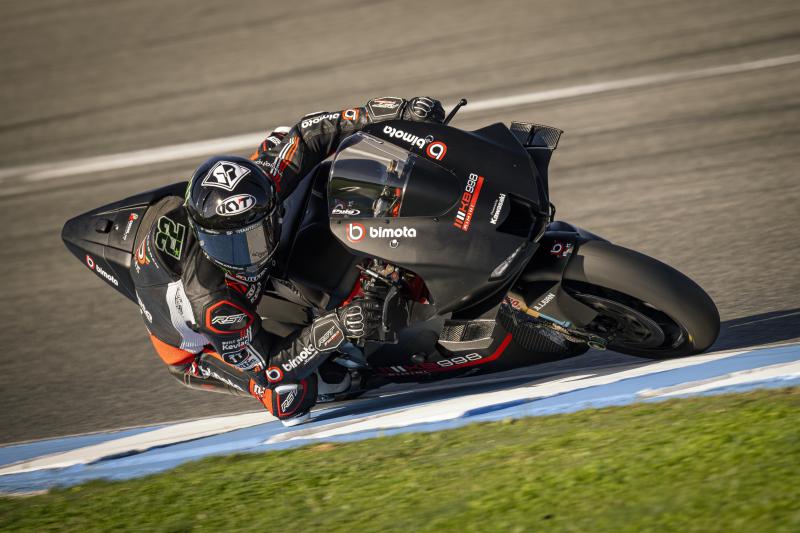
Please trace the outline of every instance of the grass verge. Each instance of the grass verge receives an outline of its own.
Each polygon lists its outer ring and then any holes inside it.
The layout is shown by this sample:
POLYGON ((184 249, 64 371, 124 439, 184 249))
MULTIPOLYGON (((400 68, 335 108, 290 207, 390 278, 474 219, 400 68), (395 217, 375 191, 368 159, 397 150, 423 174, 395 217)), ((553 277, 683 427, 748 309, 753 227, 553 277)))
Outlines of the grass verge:
POLYGON ((163 474, 120 483, 95 482, 30 498, 0 498, 0 530, 61 531, 216 531, 289 529, 303 531, 647 531, 800 531, 800 387, 585 411, 572 414, 477 425, 431 434, 410 434, 345 444, 321 444, 288 451, 205 459, 163 474))

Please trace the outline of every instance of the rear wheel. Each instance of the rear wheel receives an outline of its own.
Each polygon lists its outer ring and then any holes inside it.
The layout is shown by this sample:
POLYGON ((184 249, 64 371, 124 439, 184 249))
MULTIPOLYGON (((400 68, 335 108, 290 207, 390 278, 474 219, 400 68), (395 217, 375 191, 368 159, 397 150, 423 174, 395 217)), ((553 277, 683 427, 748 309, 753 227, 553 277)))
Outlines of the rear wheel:
POLYGON ((565 291, 597 312, 598 316, 582 330, 607 340, 607 348, 626 354, 655 359, 678 357, 700 353, 711 346, 719 334, 719 314, 711 298, 693 281, 668 265, 637 252, 602 241, 590 241, 580 246, 564 273, 562 285, 565 291))

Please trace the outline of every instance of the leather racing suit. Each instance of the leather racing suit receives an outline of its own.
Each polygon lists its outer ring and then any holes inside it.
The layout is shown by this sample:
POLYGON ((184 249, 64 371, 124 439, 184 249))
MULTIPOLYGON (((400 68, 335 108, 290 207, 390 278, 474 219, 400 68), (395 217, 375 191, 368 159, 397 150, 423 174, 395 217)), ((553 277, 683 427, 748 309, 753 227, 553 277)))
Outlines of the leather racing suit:
MULTIPOLYGON (((317 317, 310 325, 285 338, 264 331, 256 309, 263 293, 273 281, 268 277, 249 279, 224 272, 205 257, 187 221, 188 215, 180 198, 168 197, 153 206, 147 213, 152 225, 135 247, 131 271, 141 312, 155 349, 175 377, 187 386, 256 397, 276 418, 287 419, 305 414, 317 399, 318 375, 314 371, 346 341, 347 330, 335 311, 317 317)), ((370 100, 366 105, 335 112, 318 112, 306 116, 289 130, 269 135, 251 158, 264 169, 275 184, 281 201, 285 200, 303 178, 336 149, 342 139, 373 122, 400 118, 441 122, 445 114, 437 101, 422 97, 407 101, 400 98, 386 97, 370 100)))

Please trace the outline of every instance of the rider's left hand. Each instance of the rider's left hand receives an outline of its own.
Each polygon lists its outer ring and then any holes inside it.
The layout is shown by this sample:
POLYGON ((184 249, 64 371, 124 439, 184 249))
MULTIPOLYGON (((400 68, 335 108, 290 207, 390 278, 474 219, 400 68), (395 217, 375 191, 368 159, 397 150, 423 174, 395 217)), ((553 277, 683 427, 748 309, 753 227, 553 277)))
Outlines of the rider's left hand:
POLYGON ((406 120, 425 122, 433 122, 440 123, 444 121, 445 115, 444 109, 440 101, 431 97, 423 96, 417 96, 406 102, 403 112, 402 118, 406 120))

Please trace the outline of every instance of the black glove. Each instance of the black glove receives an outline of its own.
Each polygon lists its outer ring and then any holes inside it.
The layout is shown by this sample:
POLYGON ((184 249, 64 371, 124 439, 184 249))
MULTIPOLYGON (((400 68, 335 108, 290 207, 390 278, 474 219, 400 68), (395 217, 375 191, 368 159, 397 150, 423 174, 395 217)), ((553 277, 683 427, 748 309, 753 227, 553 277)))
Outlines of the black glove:
POLYGON ((430 97, 424 96, 419 96, 413 98, 406 103, 401 117, 406 120, 425 122, 433 122, 440 123, 444 121, 445 113, 442 105, 440 101, 430 97))
POLYGON ((340 308, 336 311, 340 322, 345 330, 345 335, 350 339, 377 338, 377 333, 381 329, 383 305, 381 301, 374 299, 356 299, 347 305, 340 308))

